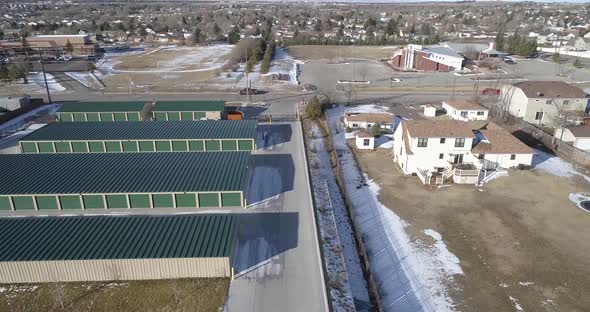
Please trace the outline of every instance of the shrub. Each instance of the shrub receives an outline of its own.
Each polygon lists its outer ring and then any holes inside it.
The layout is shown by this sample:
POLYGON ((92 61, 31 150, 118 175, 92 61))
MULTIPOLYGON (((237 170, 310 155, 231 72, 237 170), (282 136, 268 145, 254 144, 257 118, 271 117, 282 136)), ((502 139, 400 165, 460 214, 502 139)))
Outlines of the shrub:
POLYGON ((323 113, 323 109, 322 105, 317 97, 318 96, 314 96, 307 104, 305 107, 305 113, 310 119, 315 120, 319 119, 322 117, 323 113))
POLYGON ((351 133, 352 131, 352 130, 348 125, 345 130, 347 134, 348 133, 351 133))
POLYGON ((375 137, 379 137, 382 133, 382 131, 380 123, 377 123, 373 125, 371 129, 372 131, 372 135, 375 137))

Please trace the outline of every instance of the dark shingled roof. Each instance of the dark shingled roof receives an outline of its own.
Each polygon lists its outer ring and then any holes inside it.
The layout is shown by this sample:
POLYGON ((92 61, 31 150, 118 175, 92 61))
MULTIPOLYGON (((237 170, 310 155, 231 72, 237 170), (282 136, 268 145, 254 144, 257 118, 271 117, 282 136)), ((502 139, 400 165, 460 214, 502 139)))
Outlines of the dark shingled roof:
POLYGON ((52 123, 41 128, 24 137, 19 141, 64 141, 87 140, 151 140, 198 139, 254 139, 256 135, 256 120, 235 121, 227 120, 216 120, 214 121, 158 121, 136 122, 88 122, 52 123))
POLYGON ((126 101, 124 102, 63 102, 59 112, 138 112, 142 111, 146 103, 142 101, 126 101))
POLYGON ((236 230, 236 217, 228 214, 204 215, 194 215, 91 216, 63 217, 0 218, 0 234, 3 238, 0 242, 0 262, 17 261, 99 260, 104 259, 145 259, 168 258, 223 257, 229 257, 235 240, 236 230))
POLYGON ((69 154, 22 154, 0 155, 0 161, 3 167, 0 182, 0 195, 35 194, 122 193, 183 192, 201 192, 242 191, 245 187, 250 158, 250 152, 179 152, 153 153, 91 153, 69 154))
POLYGON ((561 81, 525 81, 516 83, 513 86, 520 88, 525 94, 529 98, 586 98, 586 93, 581 89, 561 81))
POLYGON ((223 111, 225 107, 225 101, 157 101, 153 111, 223 111))

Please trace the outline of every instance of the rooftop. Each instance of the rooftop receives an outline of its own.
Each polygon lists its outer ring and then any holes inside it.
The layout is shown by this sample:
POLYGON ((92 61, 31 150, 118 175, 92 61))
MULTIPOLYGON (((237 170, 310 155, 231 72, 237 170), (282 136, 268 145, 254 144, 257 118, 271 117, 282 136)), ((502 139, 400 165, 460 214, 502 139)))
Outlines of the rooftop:
POLYGON ((346 113, 346 120, 350 122, 361 122, 382 123, 394 123, 394 116, 390 114, 384 113, 346 113))
POLYGON ((237 139, 254 139, 256 135, 256 128, 257 124, 255 120, 232 121, 228 120, 220 120, 216 121, 161 121, 139 122, 91 122, 51 123, 22 138, 21 141, 64 141, 87 140, 125 140, 148 139, 160 140, 183 139, 222 139, 226 138, 237 139))
POLYGON ((488 110, 488 109, 477 103, 468 101, 458 100, 449 100, 443 102, 456 109, 461 110, 488 110))
POLYGON ((412 138, 426 138, 430 137, 437 138, 469 138, 473 137, 473 133, 469 123, 453 120, 405 120, 401 122, 405 127, 412 138))
POLYGON ((140 101, 110 102, 109 102, 63 102, 59 112, 129 112, 142 111, 146 103, 147 102, 140 101))
POLYGON ((575 126, 577 127, 573 127, 569 128, 570 132, 576 137, 578 138, 585 137, 590 137, 590 126, 575 126))
POLYGON ((475 154, 532 154, 533 150, 519 140, 506 130, 494 129, 496 130, 478 130, 480 134, 484 136, 487 141, 488 142, 482 141, 476 144, 472 151, 475 154))
POLYGON ((245 188, 250 158, 250 152, 161 152, 157 153, 91 153, 69 154, 22 154, 0 155, 0 161, 3 165, 2 173, 3 179, 0 180, 0 194, 69 194, 92 193, 126 193, 240 191, 245 188))
POLYGON ((586 93, 581 89, 561 81, 525 81, 516 83, 515 82, 514 86, 522 89, 526 96, 530 98, 586 98, 586 93))
POLYGON ((225 101, 157 101, 153 111, 223 111, 225 107, 225 101))
POLYGON ((236 233, 236 217, 228 214, 201 215, 158 215, 112 216, 53 217, 0 218, 0 233, 5 239, 0 240, 0 262, 15 261, 45 261, 68 260, 181 258, 208 257, 229 257, 236 233))

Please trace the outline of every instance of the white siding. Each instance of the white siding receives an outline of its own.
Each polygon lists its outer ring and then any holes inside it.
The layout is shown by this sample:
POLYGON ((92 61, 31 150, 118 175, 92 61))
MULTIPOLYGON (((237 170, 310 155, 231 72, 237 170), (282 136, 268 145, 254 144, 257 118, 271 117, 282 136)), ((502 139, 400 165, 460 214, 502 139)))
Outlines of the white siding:
POLYGON ((514 168, 520 166, 518 165, 523 165, 530 166, 532 163, 533 154, 485 154, 484 159, 493 162, 497 163, 502 168, 514 168), (513 161, 511 158, 512 155, 515 155, 515 159, 513 161))
POLYGON ((445 102, 443 102, 442 107, 446 111, 448 116, 452 119, 464 121, 483 120, 488 120, 488 110, 483 108, 481 110, 461 109, 456 109, 445 102), (463 117, 460 113, 467 112, 467 117, 463 117))
POLYGON ((356 138, 355 142, 358 149, 364 150, 371 149, 371 150, 374 149, 374 138, 372 138, 356 137, 356 138), (368 140, 369 144, 367 145, 364 144, 365 139, 366 140, 368 140))
POLYGON ((574 146, 579 149, 586 150, 590 150, 590 138, 576 138, 574 142, 574 146))

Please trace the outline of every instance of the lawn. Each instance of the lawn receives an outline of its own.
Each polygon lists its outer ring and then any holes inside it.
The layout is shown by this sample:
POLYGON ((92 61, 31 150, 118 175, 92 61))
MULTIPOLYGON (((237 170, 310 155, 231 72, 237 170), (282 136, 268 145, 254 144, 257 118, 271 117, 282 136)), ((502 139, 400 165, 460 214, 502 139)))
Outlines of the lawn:
POLYGON ((453 185, 437 189, 426 188, 417 177, 403 175, 393 163, 389 150, 355 151, 364 172, 381 187, 379 200, 409 224, 406 230, 414 240, 431 241, 423 230, 432 229, 440 233, 449 250, 459 258, 464 274, 456 277, 457 286, 450 289, 450 295, 460 311, 515 311, 519 305, 526 311, 586 311, 590 304, 590 299, 584 291, 590 289, 590 239, 590 214, 575 206, 567 197, 572 193, 587 192, 589 183, 579 176, 569 178, 554 176, 541 171, 511 171, 508 176, 500 177, 481 187, 470 185, 453 185))
POLYGON ((220 311, 224 305, 229 285, 229 278, 189 279, 140 281, 93 282, 27 284, 9 285, 0 283, 0 311, 11 311, 15 312, 26 311, 102 311, 106 312, 117 311, 220 311))

